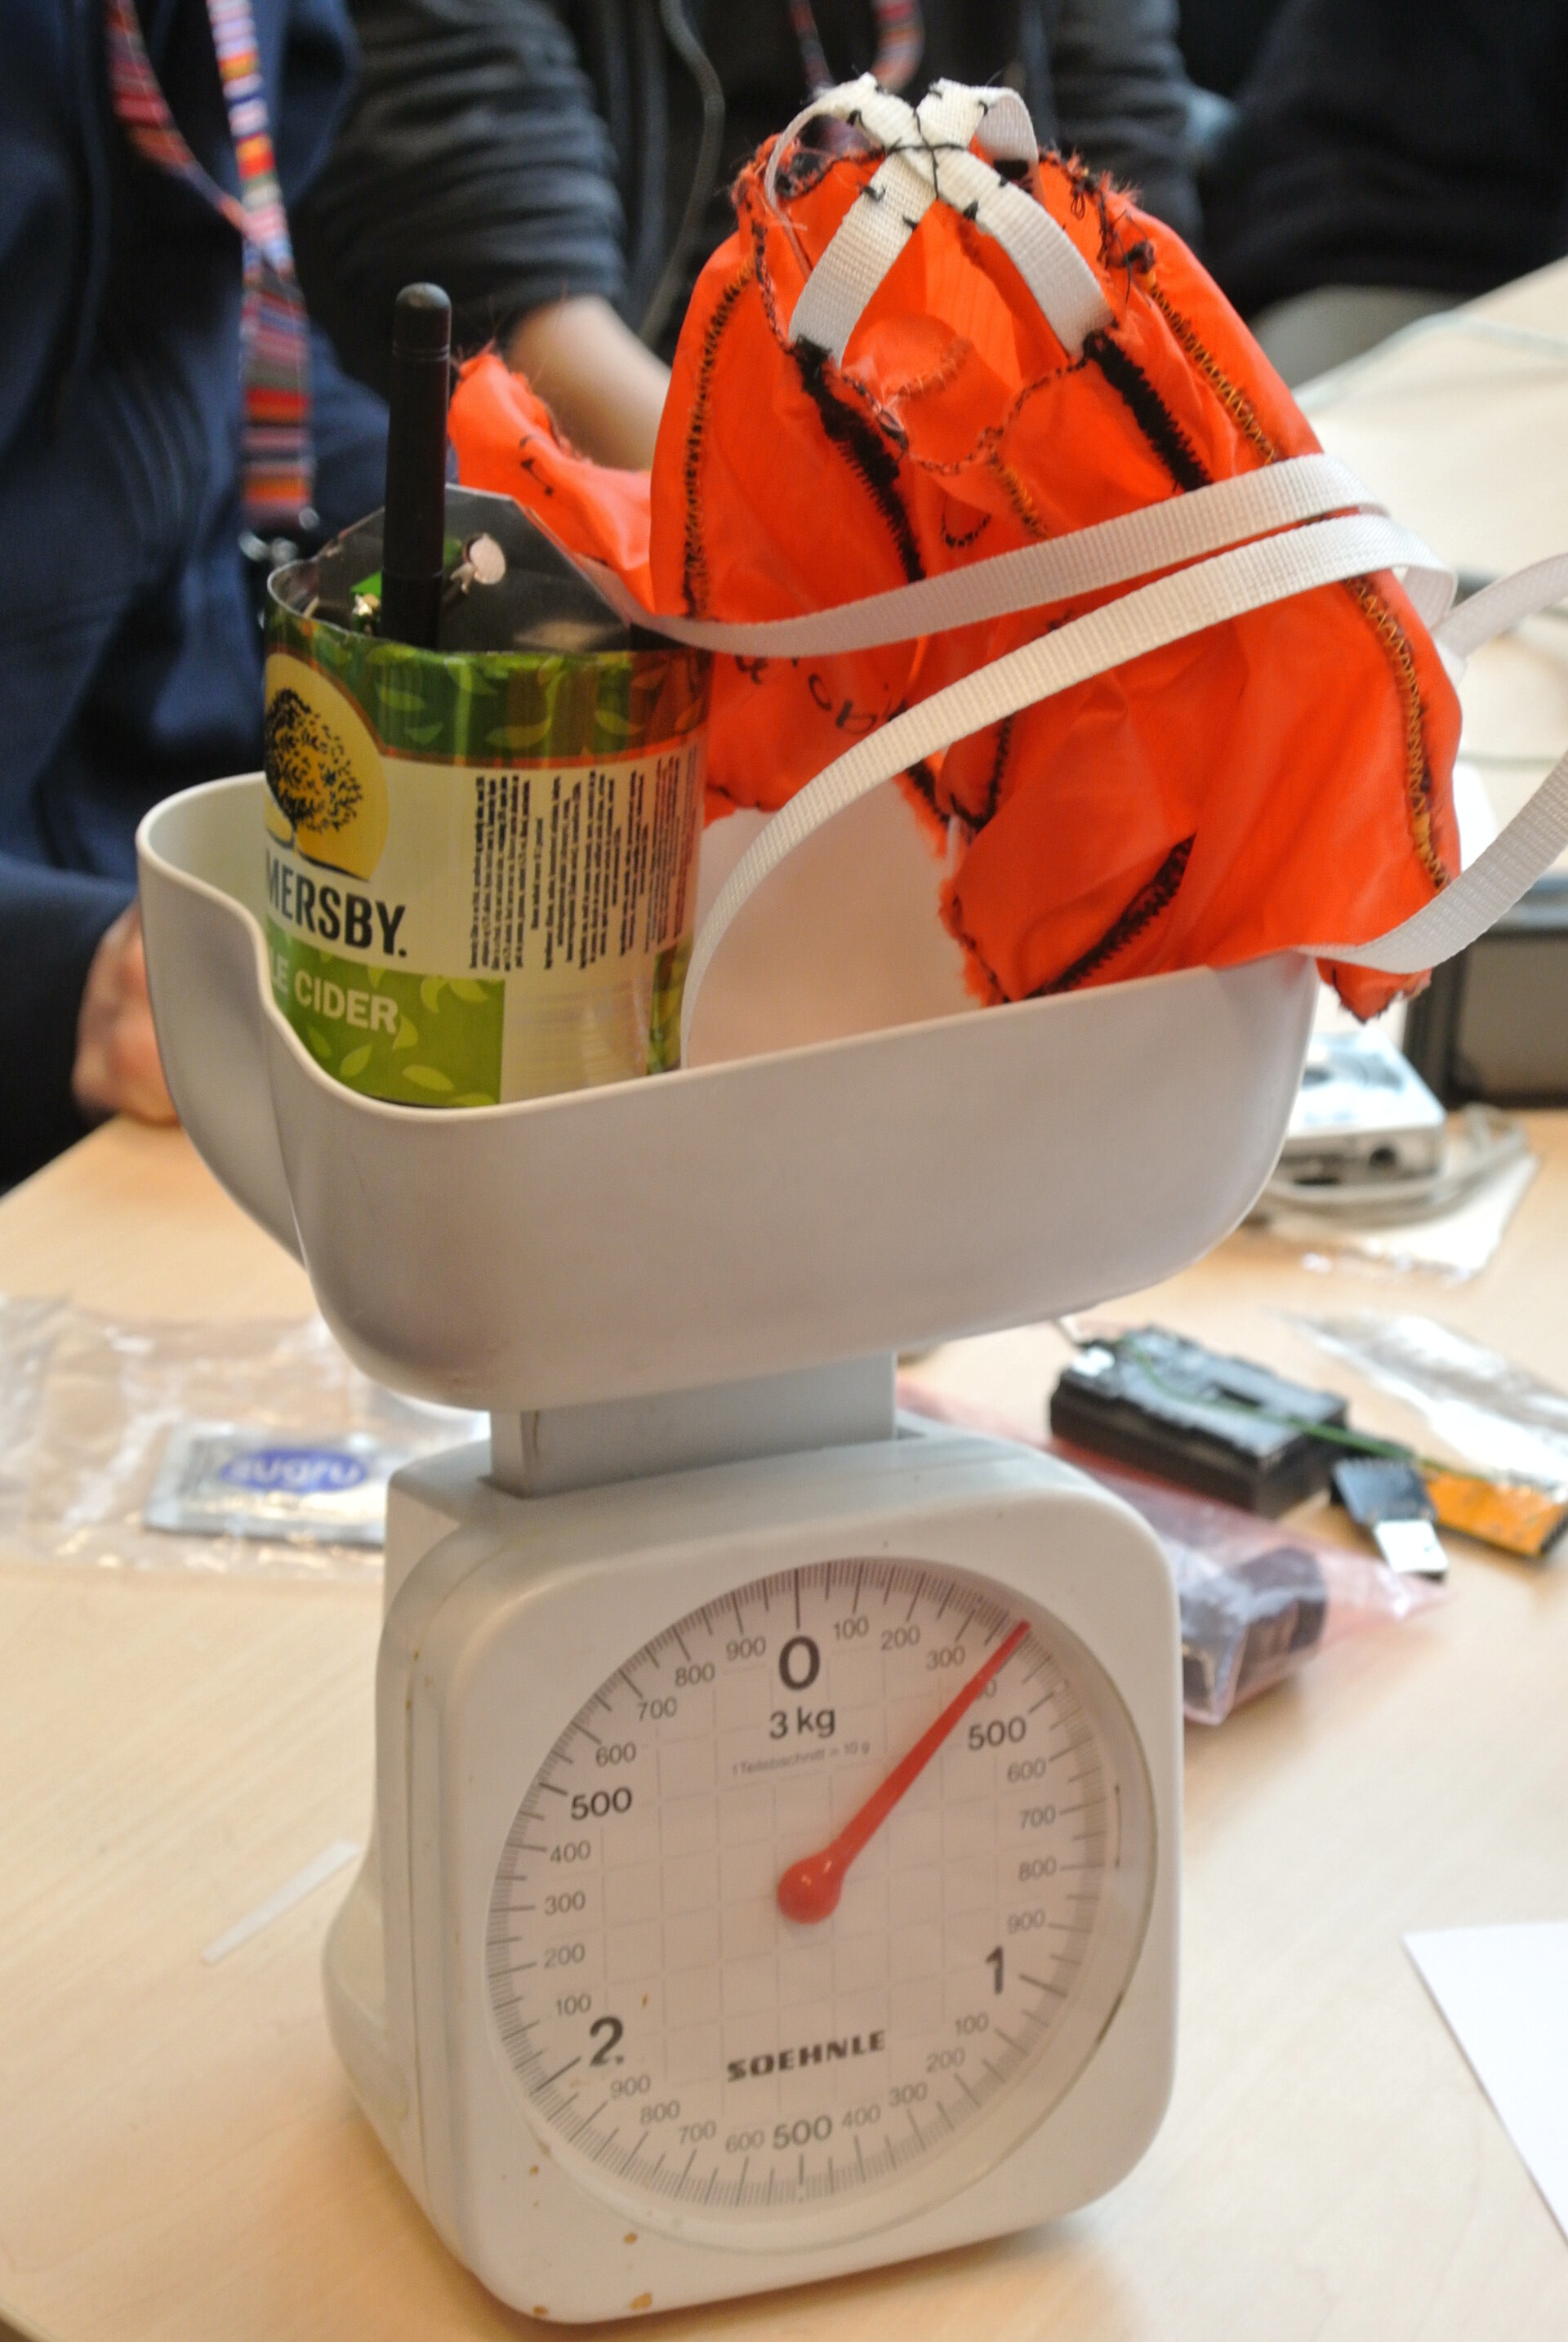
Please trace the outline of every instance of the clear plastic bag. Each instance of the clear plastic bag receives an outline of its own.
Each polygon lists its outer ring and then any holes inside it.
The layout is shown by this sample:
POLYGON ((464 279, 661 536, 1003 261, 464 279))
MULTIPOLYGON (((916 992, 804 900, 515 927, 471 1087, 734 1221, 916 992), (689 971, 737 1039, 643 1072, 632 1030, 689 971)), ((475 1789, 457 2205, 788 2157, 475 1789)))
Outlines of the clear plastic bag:
POLYGON ((1172 1565, 1181 1606, 1184 1709, 1189 1719, 1213 1725, 1304 1664, 1314 1652, 1380 1621, 1399 1620, 1443 1598, 1442 1589, 1427 1579, 1395 1573, 1378 1558, 1329 1542, 1304 1530, 1138 1475, 1121 1472, 1084 1453, 1053 1443, 1054 1450, 1128 1503, 1154 1528, 1172 1565))
POLYGON ((1101 1458, 1057 1441, 1036 1438, 993 1413, 900 1376, 899 1402, 910 1410, 1054 1452, 1130 1505, 1154 1530, 1171 1563, 1182 1612, 1183 1706, 1189 1720, 1212 1725, 1299 1668, 1323 1646, 1380 1623, 1403 1619, 1445 1598, 1442 1588, 1423 1578, 1396 1574, 1381 1561, 1299 1528, 1105 1463, 1101 1458))
POLYGON ((362 1434, 355 1452, 374 1456, 377 1483, 401 1463, 486 1435, 488 1418, 408 1401, 375 1385, 354 1368, 320 1319, 200 1322, 113 1320, 61 1301, 0 1298, 0 1547, 7 1557, 91 1566, 375 1582, 382 1566, 377 1545, 324 1542, 304 1516, 283 1536, 179 1534, 149 1526, 144 1517, 171 1438, 197 1426, 278 1435, 278 1440, 317 1446, 362 1434))
POLYGON ((1380 1387, 1420 1411, 1439 1438, 1459 1456, 1487 1473, 1516 1476, 1555 1488, 1568 1487, 1568 1396, 1504 1357, 1422 1316, 1360 1313, 1340 1316, 1297 1316, 1291 1319, 1308 1337, 1380 1387))

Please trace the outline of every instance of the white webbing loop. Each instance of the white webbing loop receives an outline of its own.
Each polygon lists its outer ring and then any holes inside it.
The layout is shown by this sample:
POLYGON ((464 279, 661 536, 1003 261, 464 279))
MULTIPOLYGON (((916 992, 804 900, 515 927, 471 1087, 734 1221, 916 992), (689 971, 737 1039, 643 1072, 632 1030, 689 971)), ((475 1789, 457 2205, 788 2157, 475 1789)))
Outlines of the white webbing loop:
POLYGON ((1313 523, 1223 552, 1138 589, 964 676, 882 726, 819 774, 774 815, 729 875, 697 936, 682 999, 682 1056, 688 1056, 692 1016, 704 978, 725 931, 756 886, 808 835, 873 788, 941 749, 1026 706, 1184 636, 1314 587, 1389 567, 1443 568, 1421 541, 1381 515, 1361 515, 1313 523))
MULTIPOLYGON (((729 622, 650 614, 609 567, 579 556, 579 563, 625 621, 691 646, 745 658, 832 656, 903 641, 1075 598, 1166 569, 1283 526, 1349 510, 1383 510, 1347 465, 1322 454, 1287 459, 1050 540, 978 560, 946 573, 809 615, 771 621, 729 622)), ((1428 626, 1441 616, 1452 599, 1453 573, 1441 565, 1413 572, 1406 586, 1428 626)))
MULTIPOLYGON (((1568 845, 1568 759, 1565 754, 1512 820, 1471 866, 1409 919, 1367 944, 1307 946, 1313 957, 1371 967, 1389 974, 1412 974, 1442 964, 1479 938, 1549 869, 1568 845)), ((1440 646, 1463 658, 1501 633, 1568 596, 1567 554, 1548 558, 1502 578, 1461 604, 1435 631, 1440 646)))
POLYGON ((1366 966, 1390 974, 1413 974, 1440 965, 1473 943, 1550 868, 1568 844, 1568 756, 1564 756, 1503 830, 1467 869, 1408 920, 1366 945, 1322 944, 1303 946, 1314 958, 1366 966))
POLYGON ((932 95, 946 101, 950 95, 973 95, 984 101, 984 112, 970 136, 990 161, 1011 161, 1033 167, 1039 160, 1040 147, 1031 116, 1021 95, 1009 87, 981 86, 973 90, 942 78, 933 85, 932 95))
POLYGON ((1463 658, 1486 642, 1529 616, 1568 596, 1568 553, 1548 558, 1498 579, 1458 606, 1435 631, 1443 646, 1463 658))
POLYGON ((1113 313, 1095 273, 1050 212, 970 150, 973 142, 998 159, 1034 160, 1038 151, 1026 109, 1015 93, 938 81, 915 108, 879 89, 869 76, 825 94, 796 116, 773 150, 764 176, 765 199, 777 209, 777 164, 792 139, 816 115, 858 120, 887 151, 884 161, 847 211, 797 298, 788 330, 791 343, 810 342, 840 364, 859 318, 931 205, 939 199, 971 218, 1006 250, 1066 352, 1076 357, 1087 335, 1112 323, 1113 313))

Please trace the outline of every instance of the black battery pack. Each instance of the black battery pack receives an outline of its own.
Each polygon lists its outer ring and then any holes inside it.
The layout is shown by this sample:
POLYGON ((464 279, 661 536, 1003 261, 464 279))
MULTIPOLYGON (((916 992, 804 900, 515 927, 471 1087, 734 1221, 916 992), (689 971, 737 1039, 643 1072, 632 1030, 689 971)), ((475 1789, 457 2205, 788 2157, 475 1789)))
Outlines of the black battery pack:
POLYGON ((1344 1426, 1348 1404, 1335 1394, 1290 1383, 1264 1368, 1156 1328, 1145 1328, 1084 1347, 1060 1377, 1050 1401, 1049 1424, 1055 1438, 1272 1518, 1327 1488, 1341 1451, 1333 1442, 1313 1436, 1316 1427, 1344 1426))

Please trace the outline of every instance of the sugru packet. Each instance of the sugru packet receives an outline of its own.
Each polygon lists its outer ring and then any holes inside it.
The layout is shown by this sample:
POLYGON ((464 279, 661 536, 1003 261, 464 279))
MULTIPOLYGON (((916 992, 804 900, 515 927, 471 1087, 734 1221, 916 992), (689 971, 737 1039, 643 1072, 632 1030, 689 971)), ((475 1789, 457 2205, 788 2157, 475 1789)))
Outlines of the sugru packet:
POLYGON ((380 515, 344 534, 318 559, 277 571, 269 584, 265 699, 265 923, 274 998, 322 1070, 355 1091, 409 1106, 472 1107, 662 1070, 677 1062, 680 995, 693 934, 710 666, 709 657, 634 632, 510 499, 455 489, 447 492, 447 581, 434 651, 379 637, 380 515))
POLYGON ((384 1542, 387 1481, 411 1455, 359 1432, 331 1437, 216 1423, 192 1423, 172 1432, 143 1516, 145 1526, 172 1532, 288 1542, 381 1546, 384 1542))

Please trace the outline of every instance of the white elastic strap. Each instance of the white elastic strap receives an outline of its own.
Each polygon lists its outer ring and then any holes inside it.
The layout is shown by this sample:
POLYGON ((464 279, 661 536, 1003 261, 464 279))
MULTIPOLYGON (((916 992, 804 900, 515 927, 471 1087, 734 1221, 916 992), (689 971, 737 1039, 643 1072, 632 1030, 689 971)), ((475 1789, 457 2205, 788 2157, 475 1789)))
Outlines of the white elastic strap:
POLYGON ((774 816, 734 868, 698 933, 684 988, 681 1055, 688 1056, 691 1021, 704 977, 727 927, 754 888, 808 835, 868 791, 955 741, 1086 679, 1193 634, 1313 587, 1404 564, 1436 565, 1424 545, 1383 516, 1368 515, 1318 522, 1220 554, 1141 588, 974 672, 893 719, 820 773, 774 816))
MULTIPOLYGON (((1045 542, 978 560, 940 575, 799 617, 751 623, 691 619, 648 612, 609 567, 584 558, 580 563, 624 621, 691 646, 738 656, 764 658, 832 656, 914 638, 1074 598, 1155 573, 1269 532, 1339 511, 1382 508, 1349 468, 1333 457, 1318 455, 1285 460, 1045 542)), ((1453 593, 1453 573, 1436 562, 1409 575, 1411 595, 1429 626, 1447 607, 1453 593)))
POLYGON ((861 315, 932 203, 940 199, 972 218, 1008 253, 1064 349, 1075 357, 1088 335, 1111 324, 1114 315, 1095 274, 1051 214, 968 149, 994 111, 998 116, 993 151, 1014 155, 1021 137, 1016 110, 1002 103, 1002 93, 939 82, 890 141, 864 98, 853 108, 892 150, 851 206, 807 279, 792 315, 788 338, 824 348, 839 365, 861 315))

